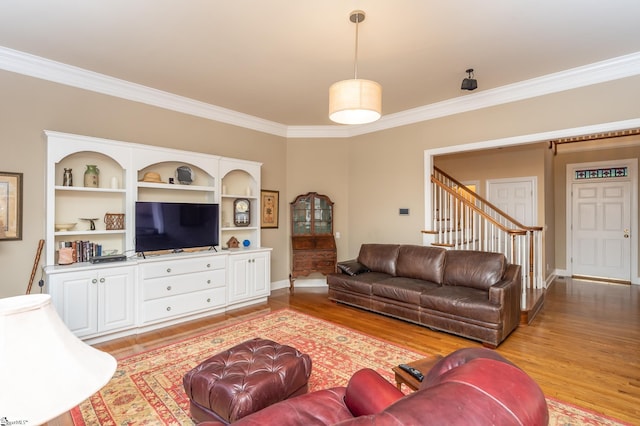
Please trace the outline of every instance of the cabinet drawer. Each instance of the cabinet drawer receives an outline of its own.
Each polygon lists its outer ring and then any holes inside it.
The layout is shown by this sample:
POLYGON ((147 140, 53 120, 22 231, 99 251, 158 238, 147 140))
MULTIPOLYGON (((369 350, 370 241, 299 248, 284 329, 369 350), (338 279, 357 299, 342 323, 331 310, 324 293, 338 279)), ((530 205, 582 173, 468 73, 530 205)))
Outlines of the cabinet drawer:
POLYGON ((331 250, 294 250, 293 252, 294 256, 306 256, 316 258, 332 258, 336 257, 336 252, 331 250))
POLYGON ((142 297, 144 301, 165 297, 188 293, 219 287, 224 287, 226 284, 226 274, 224 269, 217 270, 159 278, 147 279, 143 281, 143 292, 142 297))
POLYGON ((226 288, 222 287, 209 290, 202 291, 178 295, 168 298, 157 299, 144 302, 142 308, 142 322, 146 323, 201 311, 225 305, 226 301, 225 294, 226 288))
POLYGON ((334 266, 334 262, 330 260, 321 260, 313 262, 313 265, 317 268, 330 268, 334 266))
POLYGON ((333 255, 322 255, 316 254, 310 255, 312 254, 306 255, 294 255, 293 260, 293 265, 304 265, 317 264, 330 265, 336 263, 336 257, 333 255))
POLYGON ((223 256, 215 257, 206 257, 190 259, 183 259, 142 265, 142 275, 144 279, 168 276, 173 276, 188 273, 220 269, 224 269, 226 265, 226 258, 223 256))

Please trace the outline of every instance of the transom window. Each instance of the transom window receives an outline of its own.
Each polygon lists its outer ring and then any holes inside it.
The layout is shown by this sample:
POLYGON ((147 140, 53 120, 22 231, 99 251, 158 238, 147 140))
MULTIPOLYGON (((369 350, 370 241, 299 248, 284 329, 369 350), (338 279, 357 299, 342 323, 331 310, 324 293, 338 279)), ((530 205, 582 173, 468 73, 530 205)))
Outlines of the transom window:
POLYGON ((591 169, 575 170, 575 176, 574 176, 576 180, 595 179, 609 178, 628 177, 628 169, 625 165, 625 167, 615 167, 599 168, 591 169))

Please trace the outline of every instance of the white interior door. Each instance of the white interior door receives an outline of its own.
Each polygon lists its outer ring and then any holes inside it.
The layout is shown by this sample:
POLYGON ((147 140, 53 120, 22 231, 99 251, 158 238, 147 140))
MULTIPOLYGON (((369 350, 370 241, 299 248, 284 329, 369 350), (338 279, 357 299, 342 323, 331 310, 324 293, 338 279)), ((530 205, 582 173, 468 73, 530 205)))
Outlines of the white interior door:
POLYGON ((631 281, 631 252, 630 223, 631 213, 630 209, 631 184, 628 180, 619 182, 594 182, 572 183, 572 275, 614 279, 626 281, 631 281))
POLYGON ((536 217, 535 202, 535 177, 526 177, 522 178, 487 180, 487 199, 494 205, 525 226, 535 226, 536 217))

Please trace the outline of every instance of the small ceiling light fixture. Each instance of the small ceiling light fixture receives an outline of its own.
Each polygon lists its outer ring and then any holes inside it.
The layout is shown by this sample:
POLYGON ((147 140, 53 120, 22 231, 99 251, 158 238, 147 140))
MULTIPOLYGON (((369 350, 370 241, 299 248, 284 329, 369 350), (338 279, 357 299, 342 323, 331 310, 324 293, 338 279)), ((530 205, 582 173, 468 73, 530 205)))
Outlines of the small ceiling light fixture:
POLYGON ((357 74, 358 44, 358 24, 365 19, 365 13, 359 9, 350 13, 350 21, 356 24, 355 50, 354 67, 354 79, 339 81, 331 85, 329 91, 329 118, 336 123, 345 124, 364 124, 373 122, 377 120, 381 117, 381 104, 382 88, 380 84, 370 80, 358 79, 357 74))
POLYGON ((473 68, 469 68, 464 72, 468 73, 468 77, 463 79, 461 86, 461 90, 467 90, 471 91, 476 89, 477 87, 477 80, 473 78, 473 74, 474 70, 473 68))

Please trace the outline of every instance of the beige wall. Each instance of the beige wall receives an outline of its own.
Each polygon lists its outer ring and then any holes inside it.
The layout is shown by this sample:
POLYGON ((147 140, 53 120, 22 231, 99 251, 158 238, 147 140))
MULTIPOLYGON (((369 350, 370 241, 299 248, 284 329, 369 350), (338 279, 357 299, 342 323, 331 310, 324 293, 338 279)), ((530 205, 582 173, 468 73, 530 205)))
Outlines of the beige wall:
MULTIPOLYGON (((39 239, 44 238, 45 176, 45 148, 44 129, 152 145, 216 154, 262 162, 262 184, 264 188, 283 191, 286 186, 286 139, 136 103, 10 73, 0 71, 0 171, 24 173, 23 236, 22 241, 0 241, 0 297, 22 294, 26 291, 39 239)), ((288 272, 288 259, 280 255, 287 251, 286 227, 275 230, 265 230, 262 235, 262 244, 274 248, 273 279, 282 279, 288 272)), ((33 285, 38 292, 37 281, 41 275, 39 270, 33 285)), ((285 200, 281 200, 280 209, 284 208, 285 200)))
MULTIPOLYGON (((354 137, 344 142, 348 145, 348 206, 336 205, 338 216, 348 212, 348 248, 339 248, 338 259, 348 259, 356 256, 362 242, 396 242, 420 244, 422 240, 420 232, 424 226, 424 150, 458 145, 637 118, 640 110, 640 102, 636 88, 640 87, 640 76, 612 82, 568 91, 428 121, 398 128, 354 137), (412 213, 408 216, 398 216, 399 207, 408 207, 412 213)), ((289 152, 287 181, 303 188, 308 177, 291 169, 290 162, 304 161, 305 149, 295 153, 289 152)), ((550 219, 546 223, 548 232, 554 232, 545 239, 546 254, 557 260, 562 254, 550 246, 555 243, 555 236, 564 231, 555 228, 554 220, 550 219)), ((320 149, 327 144, 326 140, 305 140, 306 149, 320 149)), ((552 195, 546 194, 543 204, 547 208, 541 216, 549 216, 550 207, 547 202, 552 195)), ((549 153, 545 152, 536 158, 549 162, 549 153)), ((343 190, 336 187, 329 189, 328 193, 343 190)), ((342 166, 342 159, 337 159, 337 169, 342 166)), ((547 184, 544 190, 551 191, 547 184)))
POLYGON ((0 270, 4 271, 0 285, 0 297, 22 294, 26 288, 38 242, 44 235, 44 129, 215 154, 263 162, 262 188, 280 191, 280 228, 262 231, 263 245, 273 247, 272 281, 286 280, 289 269, 289 247, 288 204, 296 194, 314 191, 329 195, 336 204, 336 228, 343 236, 338 242, 338 259, 355 257, 362 242, 386 242, 421 243, 421 231, 424 225, 424 150, 513 136, 635 118, 640 110, 637 89, 640 85, 640 76, 574 90, 346 139, 322 139, 290 140, 40 80, 0 71, 0 171, 24 172, 24 222, 23 241, 0 241, 0 270), (398 216, 400 207, 410 208, 410 216, 398 216))
MULTIPOLYGON (((285 215, 280 215, 287 233, 287 238, 291 236, 290 215, 290 204, 298 195, 313 192, 328 196, 334 202, 334 232, 340 232, 340 238, 336 239, 336 245, 338 253, 346 252, 348 245, 349 226, 348 228, 349 200, 348 183, 350 179, 350 173, 348 159, 348 139, 315 139, 311 140, 297 139, 288 140, 287 161, 287 188, 285 202, 285 215)), ((288 247, 286 253, 288 260, 290 255, 290 248, 288 247)))

